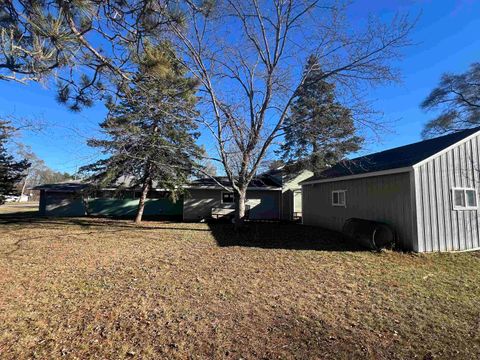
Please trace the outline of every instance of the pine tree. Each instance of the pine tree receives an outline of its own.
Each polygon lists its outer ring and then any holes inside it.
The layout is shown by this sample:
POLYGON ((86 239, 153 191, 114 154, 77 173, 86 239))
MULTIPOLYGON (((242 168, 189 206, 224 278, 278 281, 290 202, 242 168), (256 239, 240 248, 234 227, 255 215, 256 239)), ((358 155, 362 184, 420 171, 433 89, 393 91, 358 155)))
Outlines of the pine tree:
POLYGON ((362 137, 355 135, 356 130, 352 112, 337 101, 335 94, 335 85, 325 81, 316 56, 309 56, 305 71, 309 71, 304 83, 297 91, 291 110, 291 114, 286 120, 284 125, 285 133, 284 142, 281 146, 280 151, 283 161, 297 164, 297 166, 305 167, 317 173, 326 167, 341 160, 347 154, 359 150, 363 141, 362 137))
POLYGON ((134 178, 133 186, 141 186, 142 190, 136 218, 137 223, 141 222, 146 199, 154 181, 160 187, 170 190, 175 196, 179 194, 191 174, 203 150, 194 143, 197 137, 195 119, 198 114, 195 109, 196 103, 195 95, 197 83, 185 75, 185 70, 167 42, 157 47, 148 47, 139 65, 139 69, 131 88, 123 90, 122 99, 118 104, 108 104, 109 114, 104 122, 100 125, 107 139, 93 139, 88 142, 90 146, 102 148, 107 158, 82 168, 81 172, 92 172, 91 178, 102 184, 110 184, 125 175, 134 178))
POLYGON ((12 133, 13 129, 7 121, 0 121, 0 204, 4 203, 4 196, 15 192, 15 185, 20 182, 25 175, 25 171, 29 168, 30 165, 27 160, 15 161, 14 157, 7 153, 6 144, 12 133))

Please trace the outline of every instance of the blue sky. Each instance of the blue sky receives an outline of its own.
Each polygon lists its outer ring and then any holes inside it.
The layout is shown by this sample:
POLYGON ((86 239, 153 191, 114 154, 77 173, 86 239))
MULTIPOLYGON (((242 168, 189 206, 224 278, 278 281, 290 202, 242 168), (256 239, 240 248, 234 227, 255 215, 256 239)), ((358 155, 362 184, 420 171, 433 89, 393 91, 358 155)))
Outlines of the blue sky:
MULTIPOLYGON (((480 1, 442 0, 420 1, 397 0, 393 1, 355 1, 349 12, 352 22, 363 19, 370 12, 386 17, 397 11, 410 11, 413 15, 422 13, 411 37, 416 44, 405 51, 405 57, 399 65, 403 78, 403 83, 374 89, 369 96, 375 100, 375 108, 383 113, 383 120, 390 124, 387 132, 383 133, 379 141, 370 141, 362 152, 371 152, 402 145, 420 140, 420 133, 423 126, 432 116, 419 109, 419 104, 437 83, 443 72, 464 72, 472 62, 480 61, 480 1)), ((38 84, 23 85, 5 82, 0 82, 0 115, 39 118, 48 125, 41 133, 25 133, 21 140, 26 144, 54 170, 73 172, 80 166, 93 160, 97 154, 85 145, 85 140, 98 132, 97 124, 103 120, 105 113, 103 106, 99 105, 78 113, 73 113, 55 101, 55 92, 38 84)), ((203 137, 202 142, 209 141, 203 137)))

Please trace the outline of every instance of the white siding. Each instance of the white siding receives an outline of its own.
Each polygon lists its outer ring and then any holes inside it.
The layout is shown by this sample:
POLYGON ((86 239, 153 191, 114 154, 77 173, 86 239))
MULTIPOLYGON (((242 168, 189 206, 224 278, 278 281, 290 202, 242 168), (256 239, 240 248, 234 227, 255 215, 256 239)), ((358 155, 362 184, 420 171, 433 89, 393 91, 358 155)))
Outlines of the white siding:
POLYGON ((422 252, 464 250, 480 248, 479 235, 479 210, 453 210, 451 193, 452 187, 467 187, 479 190, 479 163, 480 137, 476 136, 458 144, 450 150, 439 155, 415 168, 416 202, 418 237, 418 244, 414 250, 422 252))
POLYGON ((345 221, 353 217, 384 222, 392 226, 397 233, 399 245, 406 249, 413 249, 415 240, 412 205, 410 173, 403 173, 331 182, 302 186, 303 208, 303 223, 307 225, 320 226, 334 230, 341 231, 345 221), (346 207, 334 207, 331 203, 332 190, 346 190, 346 207))
POLYGON ((303 170, 296 176, 288 181, 284 180, 290 175, 284 175, 282 180, 283 184, 282 189, 281 212, 281 219, 284 220, 290 221, 294 219, 294 213, 300 213, 302 205, 301 204, 302 201, 301 196, 301 187, 300 182, 301 182, 313 176, 313 172, 307 170, 303 170))

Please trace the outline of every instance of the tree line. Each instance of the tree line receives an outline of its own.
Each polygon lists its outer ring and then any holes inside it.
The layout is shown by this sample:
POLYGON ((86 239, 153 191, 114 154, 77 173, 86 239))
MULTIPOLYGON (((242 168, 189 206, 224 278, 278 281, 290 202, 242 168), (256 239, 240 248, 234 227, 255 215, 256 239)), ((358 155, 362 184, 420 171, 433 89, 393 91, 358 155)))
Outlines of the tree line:
POLYGON ((22 195, 26 195, 30 189, 38 185, 52 183, 62 182, 73 179, 72 175, 65 172, 61 172, 55 171, 48 167, 43 160, 38 157, 31 149, 18 141, 19 129, 12 124, 9 120, 0 120, 0 204, 4 203, 6 195, 17 195, 22 200, 22 195))
MULTIPOLYGON (((298 165, 317 172, 361 148, 366 129, 376 129, 379 123, 365 93, 370 88, 399 81, 398 61, 411 42, 410 37, 416 20, 407 14, 398 14, 386 22, 372 16, 362 25, 351 25, 347 19, 348 4, 331 1, 260 0, 147 0, 137 1, 81 0, 27 1, 7 1, 0 4, 0 80, 27 83, 33 81, 49 82, 56 86, 58 100, 74 111, 80 111, 98 101, 106 102, 108 114, 101 127, 107 139, 90 139, 89 144, 103 151, 103 159, 81 169, 98 183, 112 183, 122 176, 131 175, 142 191, 136 220, 140 222, 148 190, 154 185, 169 190, 176 196, 183 191, 183 185, 192 174, 208 175, 212 163, 226 174, 235 197, 235 224, 240 227, 245 220, 246 189, 274 148, 284 163, 298 165), (198 146, 197 141, 200 134, 208 135, 216 153, 198 146)), ((469 76, 446 76, 421 106, 428 110, 443 107, 444 113, 426 126, 425 136, 438 131, 451 131, 461 125, 474 125, 478 102, 478 66, 473 66, 469 76)))

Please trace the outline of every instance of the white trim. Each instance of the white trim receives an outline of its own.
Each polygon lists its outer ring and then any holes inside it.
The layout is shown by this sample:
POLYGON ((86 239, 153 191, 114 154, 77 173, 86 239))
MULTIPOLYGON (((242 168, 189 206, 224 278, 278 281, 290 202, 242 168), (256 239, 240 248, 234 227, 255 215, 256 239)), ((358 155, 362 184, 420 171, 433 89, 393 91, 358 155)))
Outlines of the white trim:
MULTIPOLYGON (((347 190, 332 190, 331 195, 332 196, 331 201, 331 205, 334 207, 342 207, 346 208, 346 198, 347 190), (334 200, 334 194, 342 194, 342 193, 344 194, 343 203, 334 203, 333 198, 334 200)), ((340 200, 340 197, 337 198, 340 200)))
POLYGON ((409 180, 410 190, 411 212, 410 210, 411 226, 412 230, 411 239, 403 239, 407 241, 411 240, 410 246, 413 251, 419 251, 420 242, 419 241, 420 236, 419 235, 418 212, 417 205, 418 207, 419 201, 417 198, 419 194, 417 188, 416 177, 418 173, 418 170, 414 170, 410 173, 409 180))
MULTIPOLYGON (((297 185, 303 181, 305 181, 309 178, 315 174, 312 171, 304 169, 297 173, 294 177, 282 184, 282 186, 284 190, 288 190, 290 184, 295 183, 297 182, 298 184, 297 185), (297 180, 302 177, 304 176, 307 177, 303 180, 299 181, 297 180)), ((283 181, 283 176, 282 179, 283 181)))
MULTIPOLYGON (((474 251, 479 251, 480 249, 480 247, 476 247, 474 248, 458 250, 448 250, 449 253, 458 253, 474 251)), ((445 252, 443 251, 435 251, 438 252, 445 252)), ((434 253, 432 252, 434 251, 430 252, 428 253, 434 253)))
POLYGON ((453 187, 452 186, 451 191, 452 209, 456 211, 475 210, 479 209, 478 208, 478 196, 477 192, 475 188, 461 187, 453 187), (455 205, 455 196, 454 192, 456 191, 463 191, 464 196, 465 206, 463 206, 455 205), (474 191, 475 195, 475 201, 476 205, 474 206, 468 206, 467 201, 466 191, 474 191))
POLYGON ((464 138, 444 149, 417 163, 412 166, 415 168, 417 168, 430 161, 446 153, 456 147, 466 142, 479 135, 480 134, 480 130, 479 130, 464 138))
POLYGON ((325 183, 341 181, 362 178, 380 176, 409 172, 413 170, 413 167, 404 167, 402 168, 392 169, 381 171, 372 172, 361 174, 350 175, 333 178, 321 179, 301 182, 300 185, 304 186, 305 185, 309 185, 321 183, 325 183))

